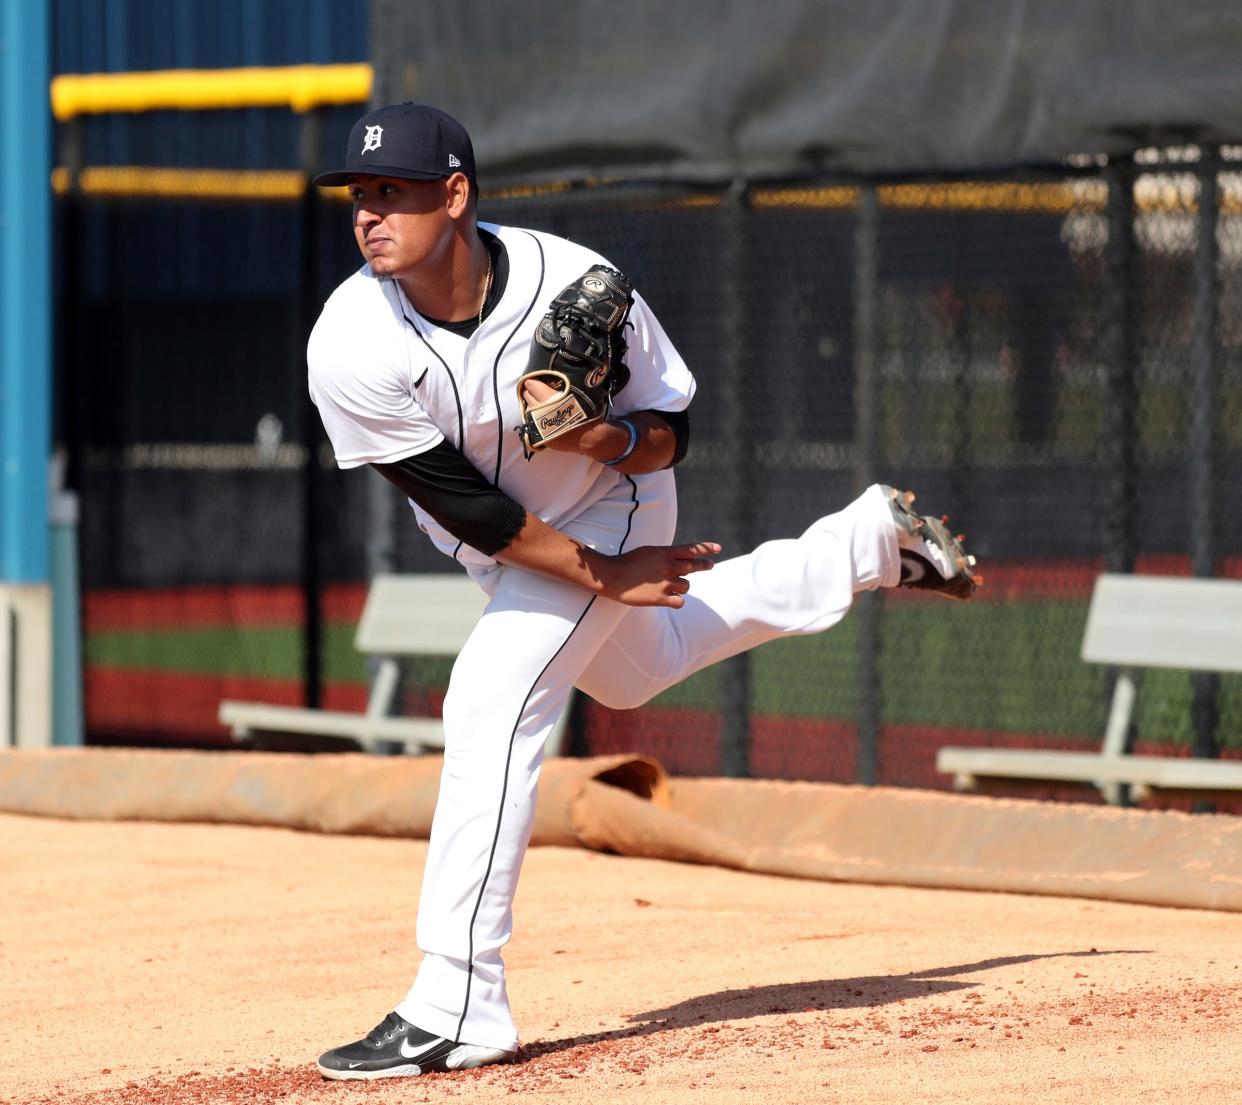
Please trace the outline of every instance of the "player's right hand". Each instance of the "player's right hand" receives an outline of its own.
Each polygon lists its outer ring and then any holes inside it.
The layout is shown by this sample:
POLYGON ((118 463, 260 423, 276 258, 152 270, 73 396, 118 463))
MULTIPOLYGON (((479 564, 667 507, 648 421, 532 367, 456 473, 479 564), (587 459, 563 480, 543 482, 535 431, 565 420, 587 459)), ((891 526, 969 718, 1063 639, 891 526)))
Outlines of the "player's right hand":
POLYGON ((605 559, 607 567, 602 574, 602 593, 607 597, 628 605, 681 607, 690 585, 686 577, 692 573, 709 570, 714 566, 713 557, 721 552, 722 547, 713 541, 670 546, 645 546, 605 559))

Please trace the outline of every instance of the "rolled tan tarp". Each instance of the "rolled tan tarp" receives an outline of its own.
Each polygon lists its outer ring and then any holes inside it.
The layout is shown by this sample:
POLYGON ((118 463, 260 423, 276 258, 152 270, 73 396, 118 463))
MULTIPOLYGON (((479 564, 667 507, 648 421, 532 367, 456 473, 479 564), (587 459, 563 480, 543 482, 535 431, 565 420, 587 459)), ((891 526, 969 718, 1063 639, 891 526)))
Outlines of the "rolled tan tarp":
MULTIPOLYGON (((442 757, 380 757, 357 753, 314 755, 251 752, 221 753, 178 750, 54 749, 0 752, 0 811, 73 819, 181 821, 276 826, 327 833, 428 838, 438 791, 442 757)), ((667 801, 667 776, 657 763, 640 757, 621 755, 588 759, 556 759, 544 764, 532 843, 577 846, 567 815, 578 792, 592 779, 604 779, 614 786, 626 786, 645 800, 667 801)))
MULTIPOLYGON (((1242 912, 1242 818, 963 796, 923 791, 757 780, 670 779, 656 762, 641 757, 623 756, 551 760, 543 767, 532 844, 580 846, 627 855, 708 864, 793 877, 1059 895, 1242 912)), ((338 833, 420 837, 428 836, 442 762, 439 758, 77 749, 0 753, 0 811, 56 817, 225 822, 338 833)))
POLYGON ((670 809, 655 809, 625 793, 587 786, 576 808, 575 833, 584 844, 600 850, 701 863, 796 877, 944 888, 1023 892, 1242 912, 1242 818, 958 795, 926 791, 757 780, 673 779, 670 809))

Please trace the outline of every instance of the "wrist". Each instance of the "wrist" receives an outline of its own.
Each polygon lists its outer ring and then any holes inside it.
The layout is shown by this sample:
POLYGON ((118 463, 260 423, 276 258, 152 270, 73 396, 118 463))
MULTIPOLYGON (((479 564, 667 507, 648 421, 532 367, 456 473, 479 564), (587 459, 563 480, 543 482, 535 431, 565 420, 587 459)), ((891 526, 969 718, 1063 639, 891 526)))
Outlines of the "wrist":
POLYGON ((634 421, 626 417, 610 420, 609 424, 624 430, 628 438, 617 453, 606 459, 602 459, 601 463, 607 466, 614 466, 622 463, 632 455, 639 442, 639 431, 634 421))
POLYGON ((602 596, 608 596, 612 573, 612 562, 614 558, 585 546, 579 545, 580 555, 592 585, 590 589, 595 593, 602 596))

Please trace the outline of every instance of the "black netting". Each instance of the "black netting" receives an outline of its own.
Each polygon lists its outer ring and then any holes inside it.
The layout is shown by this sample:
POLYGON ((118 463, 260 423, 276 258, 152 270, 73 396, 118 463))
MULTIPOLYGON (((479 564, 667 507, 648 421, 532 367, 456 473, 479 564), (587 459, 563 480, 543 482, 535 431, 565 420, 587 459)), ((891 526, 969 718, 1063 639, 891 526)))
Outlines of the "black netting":
MULTIPOLYGON (((719 538, 731 552, 800 531, 817 516, 845 504, 867 477, 917 490, 922 508, 950 514, 981 560, 988 583, 979 601, 964 606, 892 592, 823 636, 778 642, 698 677, 627 714, 581 702, 573 731, 578 751, 648 751, 678 771, 939 786, 934 751, 945 743, 1083 748, 1101 739, 1111 675, 1078 659, 1090 588, 1101 569, 1242 577, 1242 312, 1239 303, 1242 173, 1181 156, 1055 176, 750 186, 725 190, 624 184, 483 197, 482 217, 562 234, 595 248, 631 275, 698 376, 691 453, 680 470, 680 538, 719 538)), ((214 703, 222 694, 299 702, 311 683, 324 704, 361 706, 368 669, 350 645, 370 570, 449 571, 394 493, 371 473, 332 470, 304 394, 305 272, 314 271, 315 303, 356 264, 346 206, 321 200, 312 224, 298 200, 117 199, 86 195, 62 199, 61 244, 74 265, 63 284, 60 428, 83 499, 82 537, 90 732, 212 738, 214 703)), ((1242 732, 1242 680, 1198 680, 1174 671, 1148 677, 1138 707, 1139 746, 1233 748, 1242 732)), ((447 674, 443 663, 409 672, 407 693, 434 701, 447 674)))

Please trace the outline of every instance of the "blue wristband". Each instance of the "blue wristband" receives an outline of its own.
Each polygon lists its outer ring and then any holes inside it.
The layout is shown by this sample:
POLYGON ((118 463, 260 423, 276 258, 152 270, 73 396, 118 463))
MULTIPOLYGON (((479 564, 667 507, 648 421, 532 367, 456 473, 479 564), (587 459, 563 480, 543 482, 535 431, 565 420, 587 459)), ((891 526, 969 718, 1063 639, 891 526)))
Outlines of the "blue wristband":
POLYGON ((635 424, 627 418, 619 418, 614 420, 614 424, 624 425, 629 430, 629 439, 628 443, 621 453, 610 460, 603 462, 606 466, 613 466, 623 462, 631 456, 637 446, 639 435, 635 424))

